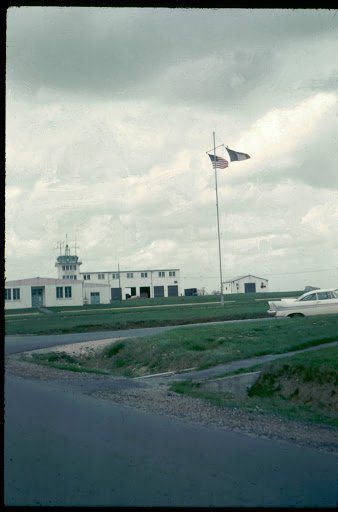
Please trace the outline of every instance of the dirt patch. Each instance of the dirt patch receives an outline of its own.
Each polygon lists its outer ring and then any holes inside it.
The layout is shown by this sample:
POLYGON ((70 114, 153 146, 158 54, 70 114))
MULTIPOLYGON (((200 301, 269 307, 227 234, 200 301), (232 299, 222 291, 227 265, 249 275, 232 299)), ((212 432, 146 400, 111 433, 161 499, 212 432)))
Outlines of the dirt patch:
POLYGON ((338 387, 331 383, 322 384, 310 382, 304 382, 303 380, 295 378, 288 378, 282 377, 276 381, 278 388, 278 395, 291 401, 300 404, 305 404, 310 406, 315 409, 337 414, 338 408, 338 387))

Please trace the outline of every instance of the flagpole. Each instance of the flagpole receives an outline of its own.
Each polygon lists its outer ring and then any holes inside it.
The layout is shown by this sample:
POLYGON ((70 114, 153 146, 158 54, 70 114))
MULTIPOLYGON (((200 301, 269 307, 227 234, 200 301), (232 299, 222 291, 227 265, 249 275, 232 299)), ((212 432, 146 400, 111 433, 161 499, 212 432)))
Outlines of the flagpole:
POLYGON ((216 156, 215 134, 215 132, 213 132, 214 154, 214 162, 215 180, 216 202, 217 217, 218 237, 219 260, 220 276, 220 286, 221 300, 221 304, 224 305, 223 287, 222 272, 221 253, 220 232, 219 219, 218 198, 217 177, 216 156))

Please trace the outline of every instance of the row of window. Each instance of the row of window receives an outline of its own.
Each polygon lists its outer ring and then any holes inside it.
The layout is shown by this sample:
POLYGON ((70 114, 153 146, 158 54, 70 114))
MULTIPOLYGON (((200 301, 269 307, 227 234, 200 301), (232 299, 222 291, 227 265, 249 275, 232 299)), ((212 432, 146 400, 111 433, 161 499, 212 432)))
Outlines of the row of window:
MULTIPOLYGON (((106 275, 106 274, 102 273, 98 273, 97 276, 99 280, 104 280, 106 275)), ((132 272, 127 272, 125 276, 129 279, 134 278, 134 273, 132 272)), ((111 275, 112 279, 119 279, 120 276, 119 273, 112 273, 111 275)), ((159 271, 158 273, 158 277, 162 277, 161 278, 166 276, 166 272, 164 271, 159 271)), ((90 280, 91 278, 91 274, 83 274, 83 279, 86 280, 90 280)), ((141 278, 148 278, 148 272, 141 272, 140 274, 141 278)), ((169 277, 175 277, 176 275, 176 271, 169 271, 169 277)))
POLYGON ((71 279, 76 280, 77 278, 77 276, 75 275, 65 275, 64 274, 63 279, 71 279))
POLYGON ((72 290, 71 286, 67 286, 63 287, 61 286, 57 286, 56 289, 56 298, 58 299, 67 298, 71 298, 72 296, 72 290))
POLYGON ((68 270, 76 270, 76 265, 62 265, 62 269, 63 271, 68 270))
POLYGON ((20 300, 20 288, 12 288, 14 289, 9 288, 5 288, 5 300, 16 300, 20 300), (12 298, 13 296, 13 299, 12 298))

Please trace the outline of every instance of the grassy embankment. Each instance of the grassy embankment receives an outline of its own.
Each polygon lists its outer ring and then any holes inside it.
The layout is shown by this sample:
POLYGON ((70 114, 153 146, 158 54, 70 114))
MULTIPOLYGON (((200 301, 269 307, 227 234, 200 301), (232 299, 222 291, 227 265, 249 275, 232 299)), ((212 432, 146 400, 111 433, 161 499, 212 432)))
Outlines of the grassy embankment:
POLYGON ((226 296, 224 307, 220 303, 220 298, 216 296, 192 297, 180 297, 160 299, 145 299, 126 301, 115 301, 109 305, 92 305, 73 308, 48 308, 52 314, 46 314, 33 310, 18 310, 6 311, 5 318, 5 327, 6 335, 51 334, 58 334, 74 332, 86 332, 116 330, 145 327, 152 327, 170 325, 182 325, 191 323, 267 317, 268 299, 284 296, 298 296, 300 292, 279 293, 259 294, 239 294, 226 296))
MULTIPOLYGON (((265 321, 254 321, 249 323, 208 325, 178 327, 153 336, 118 340, 102 350, 78 357, 64 352, 33 353, 31 360, 35 363, 78 372, 90 372, 133 377, 147 374, 191 368, 205 368, 236 360, 240 360, 267 354, 280 354, 338 340, 338 317, 331 315, 327 316, 265 321)), ((328 348, 323 348, 315 352, 300 354, 262 366, 254 366, 244 371, 263 370, 261 376, 247 397, 235 397, 228 394, 206 391, 201 383, 189 381, 177 382, 172 385, 172 391, 209 401, 221 407, 235 407, 255 411, 262 414, 276 414, 303 421, 309 421, 338 426, 337 404, 338 388, 338 347, 328 348)))
POLYGON ((188 380, 171 384, 171 389, 175 392, 204 400, 219 407, 246 410, 265 415, 273 415, 303 422, 309 422, 338 427, 338 346, 323 348, 317 351, 304 353, 279 359, 271 363, 251 367, 250 371, 261 371, 259 378, 249 391, 247 396, 235 396, 225 392, 210 391, 203 388, 203 382, 193 382, 188 380))

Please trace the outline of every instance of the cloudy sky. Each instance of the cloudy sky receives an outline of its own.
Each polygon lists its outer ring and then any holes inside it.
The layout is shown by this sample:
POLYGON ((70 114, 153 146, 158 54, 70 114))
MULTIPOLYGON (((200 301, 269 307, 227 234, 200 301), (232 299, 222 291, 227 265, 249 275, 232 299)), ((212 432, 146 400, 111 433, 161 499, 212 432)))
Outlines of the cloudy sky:
POLYGON ((206 151, 212 149, 214 131, 218 155, 229 160, 226 147, 249 154, 251 158, 217 171, 223 281, 238 275, 252 274, 269 279, 270 291, 302 290, 306 285, 338 286, 338 16, 336 10, 210 9, 45 7, 12 7, 7 11, 6 144, 6 278, 56 277, 55 259, 59 253, 58 242, 68 238, 71 248, 76 243, 83 271, 129 270, 180 268, 181 286, 220 290, 220 281, 214 172, 206 151))

